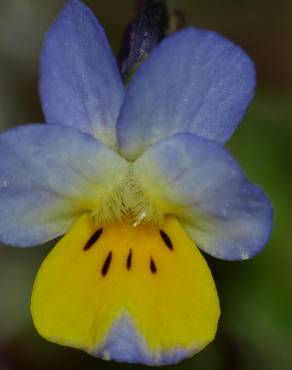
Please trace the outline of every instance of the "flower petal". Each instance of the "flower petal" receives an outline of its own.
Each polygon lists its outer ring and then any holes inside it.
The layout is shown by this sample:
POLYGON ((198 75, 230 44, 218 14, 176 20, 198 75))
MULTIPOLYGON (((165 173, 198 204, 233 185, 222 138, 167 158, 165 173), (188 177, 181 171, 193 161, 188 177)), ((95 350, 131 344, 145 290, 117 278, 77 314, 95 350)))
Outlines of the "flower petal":
POLYGON ((106 359, 112 359, 120 362, 139 363, 150 365, 160 365, 176 363, 196 353, 207 345, 215 336, 220 310, 215 285, 208 267, 203 257, 175 219, 166 219, 162 229, 172 243, 172 250, 166 245, 157 226, 148 223, 135 227, 127 223, 116 223, 100 229, 89 215, 84 215, 51 252, 39 270, 33 289, 31 309, 34 323, 40 334, 50 341, 84 350, 92 355, 106 359))
POLYGON ((63 124, 73 126, 83 131, 88 132, 112 147, 116 147, 116 121, 124 94, 124 89, 115 60, 103 30, 91 11, 81 1, 70 0, 47 34, 41 56, 41 82, 40 89, 43 106, 47 122, 55 124, 63 124))
POLYGON ((246 110, 253 96, 255 85, 255 71, 253 63, 241 48, 213 32, 194 29, 188 29, 170 36, 161 43, 139 69, 128 89, 118 122, 118 136, 122 154, 129 159, 134 159, 150 145, 159 140, 179 132, 190 132, 222 144, 229 139, 246 110))
POLYGON ((272 206, 263 191, 249 182, 236 162, 224 148, 213 142, 204 139, 192 134, 177 134, 150 147, 135 163, 135 172, 147 197, 151 200, 153 204, 165 213, 175 215, 193 240, 202 250, 216 257, 229 260, 238 260, 250 258, 260 252, 269 239, 272 226, 272 206))
POLYGON ((125 174, 128 168, 128 163, 110 149, 89 135, 65 126, 43 125, 31 125, 13 129, 1 135, 0 140, 0 240, 5 243, 22 247, 39 244, 63 234, 85 210, 97 208, 104 194, 109 194, 125 174))

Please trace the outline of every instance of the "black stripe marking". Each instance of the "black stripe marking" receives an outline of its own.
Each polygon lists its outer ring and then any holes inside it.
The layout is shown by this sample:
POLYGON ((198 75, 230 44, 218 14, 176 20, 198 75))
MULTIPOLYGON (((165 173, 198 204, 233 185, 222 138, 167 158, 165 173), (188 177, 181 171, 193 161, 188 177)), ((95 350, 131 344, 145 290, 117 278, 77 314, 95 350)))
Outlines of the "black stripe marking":
POLYGON ((90 238, 85 245, 83 249, 85 250, 83 251, 87 251, 88 250, 97 242, 101 235, 103 231, 102 227, 101 229, 98 229, 90 238))
POLYGON ((107 274, 111 263, 112 257, 112 250, 107 256, 104 262, 101 272, 102 276, 106 276, 106 274, 107 274))
POLYGON ((172 242, 168 235, 162 230, 160 230, 160 233, 161 237, 168 249, 172 250, 174 249, 173 246, 172 242))
POLYGON ((157 271, 157 268, 155 263, 152 257, 151 256, 150 263, 150 270, 154 275, 157 271))
POLYGON ((132 249, 130 249, 127 259, 127 264, 126 262, 127 268, 127 270, 130 270, 132 265, 132 249))

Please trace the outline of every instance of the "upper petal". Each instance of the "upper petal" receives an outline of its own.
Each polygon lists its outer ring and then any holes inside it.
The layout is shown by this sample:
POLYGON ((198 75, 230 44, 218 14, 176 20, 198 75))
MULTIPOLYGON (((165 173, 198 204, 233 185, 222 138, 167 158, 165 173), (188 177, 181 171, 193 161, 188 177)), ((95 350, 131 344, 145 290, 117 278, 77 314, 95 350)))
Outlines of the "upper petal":
POLYGON ((52 125, 31 125, 13 129, 1 135, 0 140, 0 240, 7 244, 22 246, 36 245, 63 234, 84 211, 93 209, 98 206, 104 195, 109 193, 125 175, 128 167, 127 162, 110 149, 86 133, 82 133, 72 128, 52 125))
POLYGON ((64 124, 73 126, 83 131, 89 132, 108 145, 116 147, 116 122, 124 94, 124 89, 115 59, 109 46, 104 31, 91 11, 82 2, 75 0, 70 0, 46 35, 41 57, 41 80, 40 89, 43 108, 47 122, 55 124, 64 124))
POLYGON ((150 147, 135 163, 135 170, 144 191, 150 200, 166 214, 172 214, 176 216, 195 243, 204 251, 219 258, 230 260, 237 260, 250 258, 260 252, 269 239, 272 226, 272 207, 264 192, 258 187, 251 184, 247 179, 236 162, 224 148, 213 142, 204 139, 192 134, 177 134, 150 147))
POLYGON ((187 29, 171 36, 164 40, 154 51, 146 62, 141 66, 128 89, 118 122, 118 138, 122 153, 129 159, 134 159, 150 145, 159 140, 178 132, 190 132, 222 144, 226 142, 243 116, 253 96, 256 79, 254 65, 242 49, 224 38, 213 32, 194 29, 187 29))

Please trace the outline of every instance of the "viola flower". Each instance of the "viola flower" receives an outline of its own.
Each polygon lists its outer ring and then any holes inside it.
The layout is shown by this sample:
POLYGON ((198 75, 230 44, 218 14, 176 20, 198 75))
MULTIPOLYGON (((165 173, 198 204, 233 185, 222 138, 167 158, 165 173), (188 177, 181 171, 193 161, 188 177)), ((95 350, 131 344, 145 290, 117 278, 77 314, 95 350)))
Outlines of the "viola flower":
POLYGON ((81 1, 71 0, 65 7, 47 34, 41 56, 41 75, 40 92, 47 123, 28 125, 9 130, 0 136, 0 238, 2 242, 20 247, 36 246, 65 234, 42 264, 33 288, 31 309, 34 323, 39 333, 50 341, 80 349, 98 357, 124 362, 152 365, 172 364, 191 356, 206 346, 215 336, 220 309, 215 286, 209 269, 198 248, 220 259, 239 260, 250 258, 260 252, 269 239, 272 225, 272 207, 263 191, 249 182, 236 162, 223 146, 236 128, 253 96, 255 84, 255 68, 247 55, 237 46, 213 32, 190 28, 174 34, 163 40, 139 69, 126 91, 103 30, 89 9, 81 1))

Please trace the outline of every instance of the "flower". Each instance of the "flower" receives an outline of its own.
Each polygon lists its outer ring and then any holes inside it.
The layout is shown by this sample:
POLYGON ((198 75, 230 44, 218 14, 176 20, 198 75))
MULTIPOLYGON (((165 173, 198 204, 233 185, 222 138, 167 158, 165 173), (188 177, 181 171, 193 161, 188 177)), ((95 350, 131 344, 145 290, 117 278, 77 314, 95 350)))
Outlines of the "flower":
POLYGON ((216 257, 229 260, 240 260, 250 258, 259 253, 268 241, 272 226, 272 206, 260 188, 251 184, 223 145, 231 136, 253 96, 255 84, 255 69, 248 56, 238 47, 215 33, 191 28, 176 33, 162 41, 139 69, 126 91, 103 30, 89 9, 80 1, 70 0, 47 34, 42 52, 40 93, 47 124, 33 124, 13 129, 0 135, 0 240, 7 244, 23 247, 38 245, 66 233, 42 264, 34 284, 31 307, 34 324, 41 335, 51 341, 81 349, 102 358, 151 365, 159 365, 175 363, 198 352, 214 338, 220 311, 216 289, 209 268, 197 247, 216 257))

